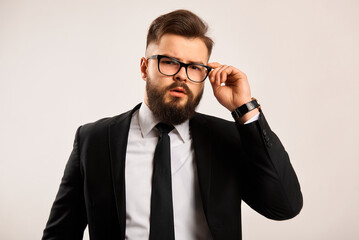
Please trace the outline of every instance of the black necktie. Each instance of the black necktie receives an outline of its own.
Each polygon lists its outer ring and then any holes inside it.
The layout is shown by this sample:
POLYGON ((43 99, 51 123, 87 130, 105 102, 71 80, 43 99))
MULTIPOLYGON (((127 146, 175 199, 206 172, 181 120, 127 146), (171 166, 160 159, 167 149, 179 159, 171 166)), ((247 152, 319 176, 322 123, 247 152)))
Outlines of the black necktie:
POLYGON ((150 225, 150 240, 175 240, 173 213, 172 198, 171 168, 170 151, 170 139, 168 134, 174 127, 170 125, 160 123, 155 126, 160 132, 159 140, 155 149, 153 169, 152 184, 151 202, 150 225))

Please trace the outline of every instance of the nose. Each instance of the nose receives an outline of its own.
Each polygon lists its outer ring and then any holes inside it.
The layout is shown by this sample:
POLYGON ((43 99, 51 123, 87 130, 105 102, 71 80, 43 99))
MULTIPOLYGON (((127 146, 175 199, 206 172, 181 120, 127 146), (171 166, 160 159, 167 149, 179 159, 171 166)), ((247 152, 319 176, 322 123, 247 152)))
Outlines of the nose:
POLYGON ((186 68, 183 66, 182 65, 178 73, 174 75, 174 79, 178 81, 182 81, 186 82, 187 81, 187 77, 186 68))

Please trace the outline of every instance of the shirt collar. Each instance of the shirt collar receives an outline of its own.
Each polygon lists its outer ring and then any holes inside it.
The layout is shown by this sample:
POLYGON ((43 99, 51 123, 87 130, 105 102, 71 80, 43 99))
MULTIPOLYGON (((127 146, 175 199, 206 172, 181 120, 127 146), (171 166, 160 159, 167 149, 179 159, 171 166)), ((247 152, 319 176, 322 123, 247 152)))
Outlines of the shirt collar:
MULTIPOLYGON (((138 118, 139 116, 139 124, 142 135, 144 139, 153 129, 159 122, 159 121, 145 103, 142 103, 140 108, 138 118)), ((177 132, 181 138, 183 142, 190 140, 189 125, 189 120, 187 120, 181 124, 177 125, 174 125, 174 129, 173 132, 177 132)))

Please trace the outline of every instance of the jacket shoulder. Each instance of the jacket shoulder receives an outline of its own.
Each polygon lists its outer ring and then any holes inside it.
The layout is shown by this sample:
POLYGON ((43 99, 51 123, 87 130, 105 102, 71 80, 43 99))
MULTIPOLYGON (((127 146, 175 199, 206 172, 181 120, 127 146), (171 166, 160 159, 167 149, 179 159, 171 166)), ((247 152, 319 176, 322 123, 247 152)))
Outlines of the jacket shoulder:
POLYGON ((234 121, 230 121, 217 117, 210 115, 205 114, 196 112, 194 116, 194 117, 190 120, 195 122, 199 122, 202 124, 212 124, 216 125, 220 124, 221 125, 233 125, 234 123, 234 121))
POLYGON ((239 141, 239 135, 234 121, 230 121, 220 118, 213 116, 200 113, 196 113, 190 122, 191 131, 198 133, 202 135, 207 135, 211 138, 220 139, 225 142, 230 141, 239 141))
POLYGON ((92 136, 93 137, 100 136, 107 133, 110 126, 118 124, 120 125, 123 124, 125 125, 130 123, 131 118, 134 112, 139 109, 140 105, 140 104, 133 109, 118 115, 112 117, 108 117, 100 119, 94 122, 84 124, 84 125, 80 126, 78 130, 78 134, 80 135, 80 138, 92 136))
POLYGON ((234 121, 230 121, 220 118, 214 116, 208 115, 201 113, 196 113, 192 119, 190 120, 190 124, 193 125, 201 126, 206 128, 210 128, 213 130, 220 129, 224 130, 231 129, 231 130, 236 128, 235 122, 234 121))

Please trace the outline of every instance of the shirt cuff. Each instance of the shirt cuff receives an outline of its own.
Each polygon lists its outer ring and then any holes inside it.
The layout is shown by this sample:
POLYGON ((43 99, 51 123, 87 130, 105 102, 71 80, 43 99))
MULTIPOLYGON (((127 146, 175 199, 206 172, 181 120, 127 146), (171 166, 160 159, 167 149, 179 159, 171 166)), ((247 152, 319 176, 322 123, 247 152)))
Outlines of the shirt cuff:
POLYGON ((243 124, 248 124, 258 120, 259 118, 260 112, 257 113, 257 114, 250 119, 243 124))

